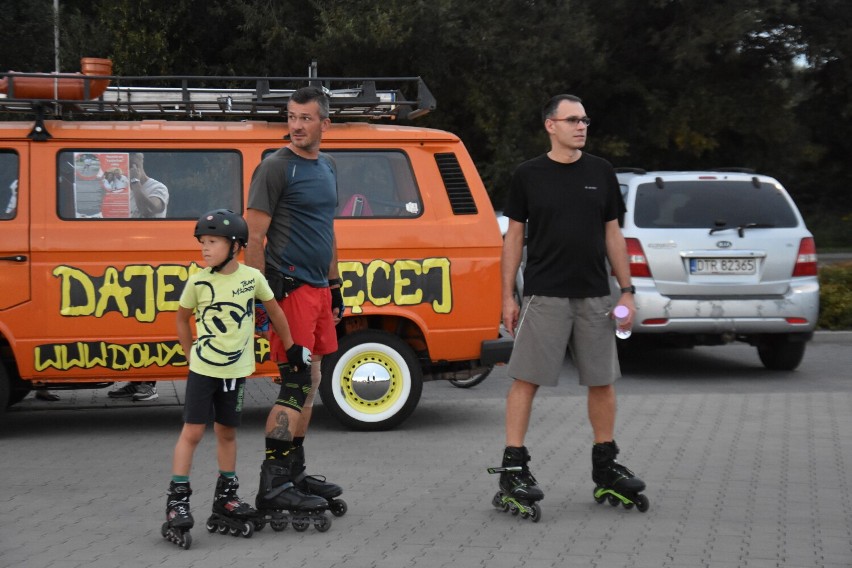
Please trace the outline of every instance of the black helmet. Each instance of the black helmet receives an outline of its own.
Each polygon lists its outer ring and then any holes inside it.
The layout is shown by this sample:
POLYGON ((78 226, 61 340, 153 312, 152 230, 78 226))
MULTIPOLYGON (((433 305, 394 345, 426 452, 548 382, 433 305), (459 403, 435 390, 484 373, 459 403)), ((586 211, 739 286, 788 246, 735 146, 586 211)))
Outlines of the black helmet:
POLYGON ((222 236, 237 242, 244 247, 247 245, 248 237, 248 227, 243 217, 227 209, 217 209, 206 213, 199 218, 196 224, 194 235, 197 239, 201 236, 208 235, 222 236))

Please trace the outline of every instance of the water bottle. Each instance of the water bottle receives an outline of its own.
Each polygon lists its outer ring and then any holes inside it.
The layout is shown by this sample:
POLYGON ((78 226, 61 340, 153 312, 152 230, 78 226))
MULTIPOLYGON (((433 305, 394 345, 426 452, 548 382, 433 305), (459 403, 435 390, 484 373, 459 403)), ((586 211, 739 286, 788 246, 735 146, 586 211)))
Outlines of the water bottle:
POLYGON ((616 322, 616 328, 615 335, 620 339, 626 339, 630 337, 632 333, 630 329, 625 329, 622 327, 626 321, 629 315, 629 309, 623 305, 619 305, 614 308, 613 312, 616 322))

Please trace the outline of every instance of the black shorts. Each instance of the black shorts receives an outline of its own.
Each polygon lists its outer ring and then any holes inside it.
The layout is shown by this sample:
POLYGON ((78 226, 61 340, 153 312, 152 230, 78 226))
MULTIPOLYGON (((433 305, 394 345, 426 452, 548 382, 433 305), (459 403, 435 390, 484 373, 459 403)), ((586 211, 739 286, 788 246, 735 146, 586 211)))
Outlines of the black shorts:
POLYGON ((236 427, 240 425, 244 398, 245 378, 233 379, 224 379, 205 376, 190 371, 187 380, 183 418, 185 423, 194 424, 208 424, 211 420, 226 426, 236 427))

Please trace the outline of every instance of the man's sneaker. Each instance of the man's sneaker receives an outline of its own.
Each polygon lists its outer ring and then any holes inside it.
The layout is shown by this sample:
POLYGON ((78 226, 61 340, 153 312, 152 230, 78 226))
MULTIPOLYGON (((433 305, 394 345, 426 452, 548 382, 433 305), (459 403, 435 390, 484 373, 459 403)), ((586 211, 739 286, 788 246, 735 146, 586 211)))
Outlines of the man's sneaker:
POLYGON ((113 398, 131 398, 137 391, 137 383, 129 382, 124 385, 124 386, 109 392, 108 393, 108 397, 113 398))
POLYGON ((140 383, 137 387, 136 392, 132 396, 132 401, 147 401, 154 400, 158 398, 157 390, 155 385, 144 383, 140 383))

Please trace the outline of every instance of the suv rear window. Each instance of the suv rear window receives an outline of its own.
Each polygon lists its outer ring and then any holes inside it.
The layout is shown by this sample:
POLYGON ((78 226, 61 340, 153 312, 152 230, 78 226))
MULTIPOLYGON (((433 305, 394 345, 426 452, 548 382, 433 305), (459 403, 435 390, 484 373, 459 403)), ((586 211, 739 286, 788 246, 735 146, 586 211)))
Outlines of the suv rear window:
POLYGON ((762 183, 757 187, 750 181, 701 181, 666 182, 662 189, 652 183, 639 185, 636 193, 634 222, 638 228, 710 228, 722 226, 739 226, 755 223, 763 226, 782 227, 794 227, 798 225, 796 216, 784 194, 772 184, 762 183))

